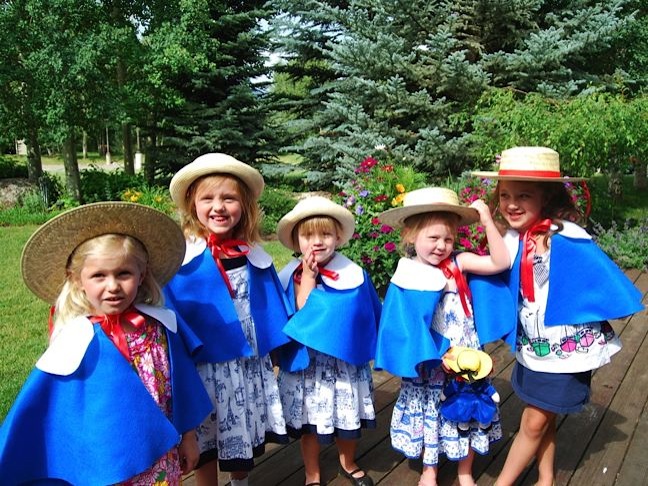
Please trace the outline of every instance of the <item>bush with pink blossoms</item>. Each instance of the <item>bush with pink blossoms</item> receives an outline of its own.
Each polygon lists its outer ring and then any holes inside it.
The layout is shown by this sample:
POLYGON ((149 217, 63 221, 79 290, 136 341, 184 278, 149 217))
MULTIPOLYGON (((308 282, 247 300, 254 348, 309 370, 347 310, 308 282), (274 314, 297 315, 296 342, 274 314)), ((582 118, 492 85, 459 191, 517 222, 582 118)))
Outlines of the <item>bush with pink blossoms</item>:
POLYGON ((355 177, 344 184, 337 198, 337 202, 348 208, 355 216, 356 220, 355 232, 350 242, 340 251, 367 270, 380 295, 383 296, 395 269, 399 258, 400 232, 393 228, 380 222, 378 216, 381 212, 400 205, 406 192, 425 186, 425 177, 409 167, 404 167, 388 160, 379 160, 373 157, 366 157, 355 169, 355 177))

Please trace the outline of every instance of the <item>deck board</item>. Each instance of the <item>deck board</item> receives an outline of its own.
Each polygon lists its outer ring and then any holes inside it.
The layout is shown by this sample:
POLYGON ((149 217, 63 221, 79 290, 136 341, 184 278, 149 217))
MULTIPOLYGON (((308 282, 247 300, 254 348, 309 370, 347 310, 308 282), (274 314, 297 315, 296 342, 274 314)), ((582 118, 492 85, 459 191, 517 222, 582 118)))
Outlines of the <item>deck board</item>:
MULTIPOLYGON (((621 337, 623 348, 612 358, 612 362, 596 371, 592 379, 591 401, 581 413, 558 417, 556 471, 556 485, 561 486, 625 486, 648 485, 648 374, 648 315, 645 310, 629 318, 613 321, 612 326, 621 337)), ((364 431, 358 446, 358 464, 367 470, 378 486, 416 486, 421 468, 420 461, 410 461, 392 449, 389 434, 391 413, 400 388, 400 380, 385 372, 374 372, 377 429, 364 431)), ((492 445, 490 454, 476 457, 473 470, 479 486, 492 486, 503 464, 517 430, 524 404, 513 392, 509 379, 515 358, 503 342, 486 346, 494 361, 493 382, 501 396, 500 411, 503 434, 502 440, 492 445)), ((305 481, 298 440, 286 446, 270 445, 250 475, 250 486, 300 486, 305 481)), ((334 446, 323 447, 321 454, 322 483, 331 486, 350 485, 347 480, 337 475, 338 462, 337 451, 334 446)), ((439 486, 456 485, 456 464, 443 458, 439 465, 439 486)), ((625 273, 643 293, 645 304, 648 300, 648 271, 629 270, 625 273)), ((531 463, 518 482, 520 486, 532 486, 538 477, 531 463)), ((191 473, 184 479, 183 486, 195 486, 195 479, 191 473)), ((220 474, 219 481, 220 486, 228 484, 228 474, 220 474)))

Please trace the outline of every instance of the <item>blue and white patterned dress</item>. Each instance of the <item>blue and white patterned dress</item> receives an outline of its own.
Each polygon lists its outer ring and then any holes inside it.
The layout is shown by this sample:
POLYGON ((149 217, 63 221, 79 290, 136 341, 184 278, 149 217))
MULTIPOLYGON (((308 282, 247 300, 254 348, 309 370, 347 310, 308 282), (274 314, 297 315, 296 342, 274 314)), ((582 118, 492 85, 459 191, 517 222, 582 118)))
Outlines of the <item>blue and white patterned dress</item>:
POLYGON ((227 274, 235 294, 233 301, 247 341, 255 352, 253 357, 241 357, 228 361, 216 363, 201 363, 197 365, 199 373, 215 407, 214 412, 197 429, 198 440, 201 452, 218 449, 219 468, 224 471, 250 470, 253 466, 253 458, 263 454, 265 441, 288 442, 277 382, 269 355, 258 356, 255 328, 251 314, 248 284, 248 273, 244 260, 242 266, 227 270, 227 274))
MULTIPOLYGON (((425 465, 432 466, 437 465, 441 454, 445 454, 450 460, 460 460, 468 456, 470 448, 481 454, 488 454, 490 443, 501 439, 502 433, 498 412, 494 417, 490 427, 482 430, 477 423, 471 423, 469 433, 460 432, 456 422, 446 420, 439 414, 440 398, 447 376, 440 366, 428 370, 421 369, 421 376, 417 378, 402 378, 401 391, 393 411, 390 433, 393 447, 409 458, 415 459, 421 457, 425 465)), ((463 346, 478 349, 480 345, 473 319, 465 315, 458 293, 445 291, 434 313, 432 328, 447 338, 453 346, 463 346)))

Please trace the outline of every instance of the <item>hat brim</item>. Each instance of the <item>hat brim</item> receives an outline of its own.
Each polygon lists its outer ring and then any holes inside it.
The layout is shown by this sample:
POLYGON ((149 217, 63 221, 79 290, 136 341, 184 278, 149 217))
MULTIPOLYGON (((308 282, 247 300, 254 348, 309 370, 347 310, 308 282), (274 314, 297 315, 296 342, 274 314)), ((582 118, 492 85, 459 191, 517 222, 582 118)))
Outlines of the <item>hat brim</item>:
POLYGON ((406 219, 412 216, 432 212, 448 212, 456 214, 460 218, 458 224, 460 226, 469 225, 479 221, 479 214, 476 209, 468 207, 463 207, 450 204, 433 203, 429 204, 424 204, 399 207, 390 209, 380 214, 378 217, 383 223, 396 228, 403 226, 406 219))
POLYGON ((346 244, 351 238, 355 230, 355 220, 352 214, 348 210, 333 203, 324 207, 319 207, 301 208, 297 206, 280 220, 277 225, 277 236, 279 240, 285 247, 299 253, 300 249, 295 243, 293 239, 293 232, 296 225, 303 220, 313 217, 319 216, 330 217, 338 221, 342 228, 342 232, 338 246, 346 244))
POLYGON ((169 188, 171 197, 177 207, 184 211, 188 210, 186 196, 191 184, 201 177, 209 175, 227 175, 239 178, 250 190, 255 200, 259 199, 263 191, 265 183, 263 177, 258 170, 226 154, 210 153, 201 156, 178 171, 171 180, 169 188))
POLYGON ((578 182, 587 180, 587 178, 581 177, 570 177, 566 176, 560 177, 547 177, 531 176, 509 175, 501 175, 497 172, 479 171, 475 171, 470 173, 473 177, 496 180, 517 181, 547 182, 578 182))
POLYGON ((24 282, 35 295, 45 301, 52 304, 56 301, 66 279, 66 271, 69 257, 80 244, 92 238, 105 234, 124 234, 135 238, 141 242, 147 250, 149 258, 148 268, 160 286, 166 284, 178 270, 183 260, 185 252, 185 239, 179 225, 167 215, 153 208, 139 204, 123 202, 100 202, 74 208, 55 217, 44 224, 29 238, 23 250, 21 260, 21 270, 24 282))
POLYGON ((458 358, 461 353, 465 351, 475 352, 479 355, 481 365, 478 373, 471 378, 474 380, 479 380, 488 376, 491 372, 493 367, 492 358, 486 353, 480 350, 459 346, 454 346, 448 350, 442 359, 444 366, 448 369, 460 376, 464 375, 467 371, 459 368, 458 363, 458 358))

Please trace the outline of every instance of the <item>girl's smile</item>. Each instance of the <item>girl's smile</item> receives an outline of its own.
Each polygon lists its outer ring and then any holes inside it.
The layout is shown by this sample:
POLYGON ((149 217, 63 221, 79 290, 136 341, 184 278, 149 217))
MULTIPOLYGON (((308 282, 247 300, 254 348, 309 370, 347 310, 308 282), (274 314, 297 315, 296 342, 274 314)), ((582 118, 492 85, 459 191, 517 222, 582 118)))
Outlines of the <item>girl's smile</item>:
POLYGON ((242 210, 241 197, 239 193, 237 183, 233 180, 229 178, 225 178, 217 184, 202 184, 197 188, 194 200, 197 218, 202 225, 210 232, 218 236, 222 240, 234 238, 234 230, 240 221, 242 214, 242 210))
POLYGON ((543 203, 543 193, 538 183, 522 181, 499 181, 499 211, 511 227, 521 233, 526 231, 541 218, 541 214, 543 203))
POLYGON ((416 259, 422 263, 436 266, 442 261, 449 257, 454 249, 455 235, 455 230, 444 222, 437 220, 431 220, 428 224, 422 227, 416 235, 413 242, 416 254, 416 259))
POLYGON ((333 229, 322 231, 304 232, 301 228, 298 233, 298 241, 301 253, 305 255, 311 252, 317 264, 324 265, 330 261, 340 240, 338 233, 333 229))

